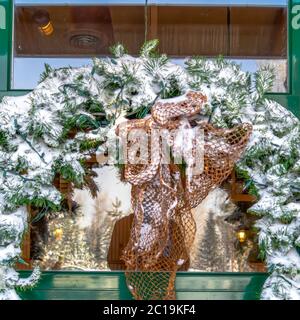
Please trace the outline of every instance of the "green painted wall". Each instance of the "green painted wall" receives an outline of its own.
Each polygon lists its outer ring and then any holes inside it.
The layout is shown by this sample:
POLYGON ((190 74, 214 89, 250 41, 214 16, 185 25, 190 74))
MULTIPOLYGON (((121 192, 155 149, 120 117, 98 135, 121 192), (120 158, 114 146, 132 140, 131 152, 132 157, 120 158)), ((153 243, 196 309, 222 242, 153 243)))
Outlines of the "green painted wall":
POLYGON ((10 50, 11 46, 12 34, 11 29, 12 23, 11 19, 12 15, 11 7, 12 1, 0 0, 0 91, 5 91, 9 89, 8 82, 9 77, 10 73, 10 50))
MULTIPOLYGON (((78 272, 74 271, 64 272, 65 271, 53 272, 43 272, 42 278, 37 287, 30 291, 18 292, 24 300, 128 300, 132 299, 131 295, 127 288, 124 273, 122 272, 78 272)), ((210 273, 188 272, 179 272, 176 281, 176 291, 177 299, 182 300, 192 299, 197 300, 255 300, 259 299, 260 293, 267 274, 263 273, 210 273)), ((25 277, 30 274, 22 270, 21 275, 25 277)))

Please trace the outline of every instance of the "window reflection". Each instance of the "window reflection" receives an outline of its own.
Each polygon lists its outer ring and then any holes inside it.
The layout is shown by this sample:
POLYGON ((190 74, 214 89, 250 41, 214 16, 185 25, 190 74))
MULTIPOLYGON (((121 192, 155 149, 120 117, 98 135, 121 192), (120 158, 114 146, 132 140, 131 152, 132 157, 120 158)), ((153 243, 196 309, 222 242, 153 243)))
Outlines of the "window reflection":
MULTIPOLYGON (((151 1, 147 11, 148 31, 148 39, 158 38, 160 42, 160 51, 166 53, 174 59, 182 59, 187 56, 198 55, 213 58, 221 54, 230 59, 237 59, 241 61, 244 70, 254 71, 263 63, 271 63, 276 69, 277 83, 274 87, 274 91, 281 92, 287 91, 287 11, 286 0, 261 1, 255 5, 255 1, 217 1, 218 5, 208 6, 206 1, 188 1, 189 5, 184 6, 182 1, 172 1, 173 5, 163 5, 164 1, 151 1), (228 7, 228 3, 237 5, 228 7)), ((143 1, 107 1, 110 5, 94 5, 92 1, 84 2, 90 5, 67 5, 54 1, 55 5, 50 5, 45 1, 27 1, 17 0, 15 6, 14 52, 12 88, 17 89, 30 89, 36 86, 40 74, 43 70, 44 63, 48 63, 53 67, 60 67, 68 65, 75 66, 88 64, 93 56, 109 55, 109 47, 118 41, 127 47, 130 54, 137 55, 145 37, 145 15, 143 1)), ((71 4, 82 4, 82 2, 67 1, 71 4)))

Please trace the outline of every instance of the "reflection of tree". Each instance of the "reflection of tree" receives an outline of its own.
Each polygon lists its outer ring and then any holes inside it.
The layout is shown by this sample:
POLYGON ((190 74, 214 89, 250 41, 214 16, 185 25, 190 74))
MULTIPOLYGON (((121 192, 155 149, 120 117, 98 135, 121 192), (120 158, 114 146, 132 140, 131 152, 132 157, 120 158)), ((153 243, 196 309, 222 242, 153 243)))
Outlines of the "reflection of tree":
POLYGON ((125 215, 120 209, 122 204, 121 201, 116 198, 114 202, 110 205, 112 206, 111 210, 107 210, 106 204, 105 206, 103 200, 108 197, 101 196, 97 198, 95 202, 95 210, 94 217, 92 221, 91 226, 85 229, 87 235, 87 239, 91 250, 94 254, 99 265, 99 269, 108 269, 107 260, 107 255, 109 246, 111 239, 113 228, 116 221, 118 219, 125 215))
POLYGON ((231 226, 230 226, 224 221, 224 217, 217 217, 215 222, 216 224, 215 228, 218 230, 219 240, 221 252, 218 254, 221 254, 222 258, 222 262, 219 267, 215 267, 215 271, 230 271, 237 270, 238 268, 235 257, 236 253, 236 251, 234 245, 234 241, 236 240, 235 235, 231 226), (219 268, 221 267, 222 269, 219 268))
POLYGON ((206 223, 204 233, 194 265, 191 267, 202 271, 219 272, 231 271, 240 272, 252 271, 248 263, 247 257, 252 246, 245 244, 241 246, 236 245, 237 241, 235 234, 234 227, 228 223, 221 217, 214 217, 213 212, 210 212, 206 223))
MULTIPOLYGON (((250 240, 246 242, 242 245, 238 245, 235 230, 239 221, 228 223, 227 218, 235 213, 238 208, 228 199, 228 195, 224 190, 216 189, 206 198, 196 211, 195 215, 197 226, 197 231, 196 240, 192 252, 191 263, 190 268, 194 270, 220 272, 241 272, 252 271, 251 267, 248 262, 248 256, 253 244, 250 240)), ((242 216, 246 213, 241 212, 242 216)))
POLYGON ((287 87, 287 60, 258 60, 257 63, 258 68, 261 68, 267 66, 274 68, 274 73, 275 77, 273 85, 272 92, 286 92, 288 88, 287 87))
POLYGON ((100 246, 101 248, 101 235, 100 231, 104 218, 106 214, 107 202, 107 196, 102 194, 100 194, 95 200, 93 206, 93 218, 89 226, 85 228, 85 231, 87 238, 88 243, 91 250, 95 256, 96 259, 99 264, 101 257, 100 246))
POLYGON ((125 215, 120 208, 123 203, 117 198, 111 203, 108 195, 102 192, 94 199, 92 210, 88 213, 92 215, 92 220, 88 223, 88 227, 82 227, 80 223, 85 222, 85 215, 77 212, 72 214, 65 212, 60 212, 56 214, 48 221, 43 221, 43 225, 47 225, 48 235, 47 239, 36 237, 38 241, 35 245, 36 250, 31 250, 35 255, 35 259, 41 260, 41 267, 45 269, 74 269, 87 270, 108 269, 107 260, 107 255, 110 242, 115 221, 125 215))
POLYGON ((200 270, 211 271, 215 271, 220 268, 223 264, 223 257, 222 246, 220 242, 220 238, 216 230, 212 212, 210 212, 207 223, 205 232, 202 241, 198 257, 198 261, 197 266, 200 270))
POLYGON ((44 248, 45 255, 43 257, 41 266, 46 269, 68 269, 93 270, 97 269, 97 263, 86 241, 86 238, 84 232, 78 225, 74 216, 67 213, 59 213, 59 216, 49 222, 50 237, 48 242, 44 248))

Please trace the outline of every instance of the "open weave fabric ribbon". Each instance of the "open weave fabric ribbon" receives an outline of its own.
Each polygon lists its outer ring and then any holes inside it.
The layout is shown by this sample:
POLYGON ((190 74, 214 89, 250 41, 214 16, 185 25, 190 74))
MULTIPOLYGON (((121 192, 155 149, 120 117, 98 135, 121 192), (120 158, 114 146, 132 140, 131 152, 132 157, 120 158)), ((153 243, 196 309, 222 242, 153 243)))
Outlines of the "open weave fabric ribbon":
MULTIPOLYGON (((175 102, 157 102, 152 108, 151 114, 148 118, 128 121, 124 125, 117 127, 117 134, 123 138, 127 138, 135 129, 143 129, 148 136, 152 138, 152 143, 147 147, 151 154, 151 162, 131 164, 130 155, 124 170, 124 180, 132 184, 131 199, 132 209, 134 216, 130 239, 123 253, 123 259, 126 265, 126 277, 128 288, 136 299, 175 299, 175 281, 176 273, 189 259, 189 251, 193 242, 196 230, 196 226, 191 209, 199 205, 212 189, 221 184, 229 175, 233 169, 235 163, 240 157, 247 143, 253 127, 247 123, 238 125, 231 129, 217 129, 205 121, 197 121, 195 115, 199 115, 201 109, 206 102, 206 97, 200 93, 191 91, 175 102), (175 163, 174 157, 170 163, 165 163, 161 137, 154 133, 160 128, 165 133, 172 133, 168 138, 168 144, 175 155, 181 153, 185 165, 175 163), (192 165, 188 158, 196 155, 197 139, 202 131, 202 148, 203 160, 201 172, 191 174, 192 165), (190 136, 192 141, 186 140, 190 136)), ((126 148, 130 148, 135 142, 128 143, 126 148)))

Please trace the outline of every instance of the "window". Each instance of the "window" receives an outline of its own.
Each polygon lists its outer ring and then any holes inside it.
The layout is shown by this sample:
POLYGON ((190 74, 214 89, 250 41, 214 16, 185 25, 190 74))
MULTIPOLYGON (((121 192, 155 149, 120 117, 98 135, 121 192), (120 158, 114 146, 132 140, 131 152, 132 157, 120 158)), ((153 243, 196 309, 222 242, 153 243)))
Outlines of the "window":
MULTIPOLYGON (((90 63, 92 57, 108 55, 110 46, 117 42, 121 42, 127 47, 130 54, 136 55, 145 39, 145 9, 142 1, 106 1, 112 5, 97 5, 92 1, 87 5, 80 1, 70 1, 70 6, 61 1, 53 1, 50 5, 43 1, 25 1, 17 0, 15 4, 15 11, 13 75, 13 89, 29 89, 36 86, 45 63, 49 63, 53 67, 60 67, 68 65, 77 66, 90 63)), ((157 1, 155 6, 152 1, 147 11, 148 37, 160 39, 160 51, 169 54, 176 63, 183 63, 185 56, 200 55, 212 59, 220 55, 240 62, 245 70, 254 71, 260 66, 270 62, 276 69, 276 81, 273 90, 283 92, 287 90, 287 6, 281 3, 276 5, 261 5, 242 6, 242 1, 236 1, 236 7, 231 4, 235 1, 220 1, 214 6, 194 1, 187 5, 174 1, 174 5, 164 5, 162 1, 157 1)), ((40 260, 44 269, 117 270, 124 269, 124 263, 120 260, 121 253, 129 238, 129 232, 132 220, 130 213, 130 188, 119 180, 116 169, 107 167, 99 168, 97 181, 100 186, 100 191, 94 200, 84 191, 76 190, 70 203, 69 212, 59 212, 43 218, 33 223, 30 236, 30 247, 26 254, 29 260, 40 260)), ((233 174, 221 187, 229 190, 230 200, 225 190, 217 189, 195 210, 198 230, 190 261, 182 266, 182 270, 192 269, 202 271, 254 271, 264 267, 257 262, 256 234, 250 232, 253 217, 247 216, 246 211, 254 199, 244 193, 243 181, 237 181, 233 174), (235 229, 241 225, 238 236, 235 229), (245 237, 250 238, 244 246, 245 237)), ((63 181, 58 180, 58 188, 68 190, 63 181)), ((31 212, 33 218, 36 212, 31 212)))
MULTIPOLYGON (((147 12, 148 38, 158 38, 160 42, 160 51, 168 54, 181 63, 186 56, 199 55, 211 58, 221 55, 236 60, 242 64, 244 70, 253 72, 265 64, 271 64, 276 70, 276 79, 273 92, 284 92, 288 91, 287 84, 287 0, 247 1, 238 0, 234 1, 225 0, 205 1, 201 0, 177 1, 151 0, 147 12)), ((99 1, 59 0, 53 1, 39 0, 16 0, 14 12, 14 39, 12 89, 30 89, 35 87, 44 68, 44 62, 54 67, 70 66, 80 66, 91 62, 91 57, 109 55, 109 47, 118 41, 127 47, 130 54, 137 54, 145 38, 144 0, 122 1, 112 0, 104 2, 108 5, 99 5, 99 1)))

